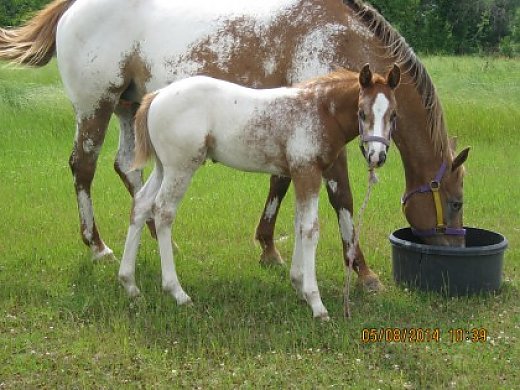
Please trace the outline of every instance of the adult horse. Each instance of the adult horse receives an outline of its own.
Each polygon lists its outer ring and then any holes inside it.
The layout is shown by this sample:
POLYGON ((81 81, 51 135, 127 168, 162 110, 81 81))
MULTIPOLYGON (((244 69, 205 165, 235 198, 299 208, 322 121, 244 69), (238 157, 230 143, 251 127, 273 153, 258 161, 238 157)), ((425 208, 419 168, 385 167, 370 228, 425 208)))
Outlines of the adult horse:
MULTIPOLYGON (((443 164, 447 166, 439 190, 442 219, 440 227, 435 205, 428 194, 420 193, 408 199, 404 214, 412 227, 422 231, 432 228, 439 233, 423 238, 428 243, 444 245, 462 245, 463 237, 443 234, 445 226, 457 229, 462 227, 462 164, 467 156, 467 149, 456 157, 449 145, 442 109, 433 84, 426 70, 402 37, 373 9, 358 0, 223 0, 219 1, 201 0, 56 0, 17 30, 0 30, 0 58, 37 66, 46 65, 55 51, 64 86, 76 113, 77 130, 70 162, 77 196, 83 241, 91 248, 95 257, 111 255, 112 251, 103 241, 96 226, 91 198, 91 186, 99 153, 110 117, 114 112, 119 117, 121 132, 115 168, 132 195, 143 185, 141 172, 130 172, 134 146, 132 120, 142 96, 175 80, 199 73, 255 87, 271 87, 291 84, 328 72, 333 63, 357 70, 366 62, 370 62, 378 73, 383 73, 397 62, 403 71, 402 84, 396 94, 399 107, 399 131, 394 134, 394 140, 400 151, 404 167, 407 192, 431 181, 443 164)), ((341 227, 344 257, 353 244, 352 197, 346 169, 346 156, 344 151, 325 174, 329 199, 335 210, 341 227)), ((290 179, 272 176, 270 193, 255 236, 261 242, 263 262, 282 261, 273 243, 274 225, 280 203, 290 183, 290 179)), ((367 288, 376 290, 382 287, 377 276, 366 264, 361 250, 357 246, 354 267, 362 284, 367 288)))

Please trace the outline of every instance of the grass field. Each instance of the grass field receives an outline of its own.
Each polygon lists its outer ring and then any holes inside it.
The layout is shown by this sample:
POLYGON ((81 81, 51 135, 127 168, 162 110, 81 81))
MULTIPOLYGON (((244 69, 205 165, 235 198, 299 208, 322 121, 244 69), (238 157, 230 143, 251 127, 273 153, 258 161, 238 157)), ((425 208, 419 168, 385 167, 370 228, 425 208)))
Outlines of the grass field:
MULTIPOLYGON (((251 239, 267 192, 268 176, 235 172, 210 162, 198 172, 182 204, 173 234, 182 251, 177 258, 179 278, 196 304, 188 308, 179 308, 160 290, 160 264, 155 242, 145 233, 137 265, 137 281, 144 296, 130 302, 116 281, 117 263, 94 263, 80 239, 76 204, 68 162, 74 133, 73 111, 63 92, 54 63, 42 69, 0 69, 0 389, 75 387, 80 388, 152 387, 225 388, 329 388, 519 388, 520 349, 520 151, 520 61, 485 58, 432 57, 424 59, 441 95, 451 134, 459 136, 459 146, 472 145, 465 183, 465 224, 499 231, 509 239, 502 290, 494 295, 458 299, 407 291, 392 284, 389 232, 406 224, 398 202, 404 187, 404 175, 395 146, 383 170, 365 216, 364 231, 361 239, 367 260, 389 289, 376 295, 352 291, 353 320, 342 319, 343 268, 337 223, 323 192, 320 207, 321 231, 317 258, 319 287, 332 319, 328 324, 313 321, 308 306, 299 302, 289 282, 288 269, 263 268, 258 265, 260 249, 251 239), (440 328, 440 342, 362 343, 363 328, 440 328), (487 328, 489 336, 486 342, 451 342, 449 329, 487 328)), ((99 162, 93 193, 97 219, 104 239, 121 257, 131 201, 112 168, 119 133, 113 121, 99 162)), ((291 191, 281 211, 276 233, 281 253, 289 262, 293 243, 292 225, 293 203, 291 191)), ((366 174, 356 145, 350 145, 350 175, 358 205, 366 188, 366 174)))

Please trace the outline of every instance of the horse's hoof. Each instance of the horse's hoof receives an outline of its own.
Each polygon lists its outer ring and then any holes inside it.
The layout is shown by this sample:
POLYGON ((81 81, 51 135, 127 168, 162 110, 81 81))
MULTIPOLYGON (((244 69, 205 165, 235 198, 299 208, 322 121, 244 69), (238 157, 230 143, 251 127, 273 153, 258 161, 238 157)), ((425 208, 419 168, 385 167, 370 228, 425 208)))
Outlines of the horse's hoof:
POLYGON ((358 277, 357 286, 366 292, 380 292, 385 291, 385 286, 381 282, 378 277, 375 273, 372 272, 366 275, 358 277))
POLYGON ((140 296, 140 291, 138 287, 134 285, 127 288, 125 287, 127 294, 130 299, 134 299, 140 296))
POLYGON ((193 301, 192 300, 188 295, 184 293, 185 294, 178 294, 175 298, 179 306, 191 306, 193 305, 193 301))
POLYGON ((263 266, 285 266, 285 263, 278 250, 275 249, 269 253, 262 253, 260 260, 260 264, 263 266))
POLYGON ((320 320, 322 322, 329 322, 330 320, 330 318, 327 311, 321 313, 313 315, 314 319, 320 320))
POLYGON ((105 246, 104 250, 98 251, 93 251, 92 260, 95 262, 107 261, 112 262, 118 262, 118 261, 113 252, 109 247, 105 246))
POLYGON ((118 275, 118 279, 120 283, 124 288, 126 292, 128 297, 132 299, 137 297, 140 295, 140 291, 138 287, 136 286, 134 278, 132 277, 127 276, 123 275, 118 275))

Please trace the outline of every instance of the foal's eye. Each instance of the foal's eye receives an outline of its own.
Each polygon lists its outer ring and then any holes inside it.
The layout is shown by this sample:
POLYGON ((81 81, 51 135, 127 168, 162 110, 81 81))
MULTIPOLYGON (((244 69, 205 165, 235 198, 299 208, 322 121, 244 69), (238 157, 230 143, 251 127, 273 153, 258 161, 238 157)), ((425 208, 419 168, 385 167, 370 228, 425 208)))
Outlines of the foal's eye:
POLYGON ((363 121, 364 121, 366 117, 365 118, 365 114, 364 111, 360 110, 358 114, 360 119, 363 121))

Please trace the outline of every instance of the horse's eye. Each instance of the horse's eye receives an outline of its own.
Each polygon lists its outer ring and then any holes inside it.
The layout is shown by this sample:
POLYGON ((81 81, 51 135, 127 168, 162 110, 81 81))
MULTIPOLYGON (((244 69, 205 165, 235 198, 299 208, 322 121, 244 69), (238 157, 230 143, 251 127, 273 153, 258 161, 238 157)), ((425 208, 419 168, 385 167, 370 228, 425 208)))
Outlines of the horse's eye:
POLYGON ((463 205, 463 203, 461 202, 451 202, 451 206, 454 211, 460 211, 462 209, 463 205))
POLYGON ((360 119, 363 121, 364 121, 366 117, 365 118, 365 114, 363 110, 360 110, 358 114, 360 119))
POLYGON ((394 113, 393 111, 390 118, 392 122, 393 121, 396 120, 397 116, 397 114, 394 110, 394 113))

